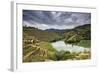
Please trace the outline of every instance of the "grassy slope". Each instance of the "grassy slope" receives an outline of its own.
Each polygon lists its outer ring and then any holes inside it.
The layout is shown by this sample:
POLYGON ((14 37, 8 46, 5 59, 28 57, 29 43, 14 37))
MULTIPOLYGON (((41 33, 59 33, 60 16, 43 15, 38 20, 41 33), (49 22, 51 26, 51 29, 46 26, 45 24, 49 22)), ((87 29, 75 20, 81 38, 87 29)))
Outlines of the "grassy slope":
POLYGON ((43 41, 49 42, 61 39, 62 38, 59 34, 52 32, 48 32, 41 30, 38 29, 33 27, 23 27, 24 35, 27 36, 33 36, 38 39, 38 40, 43 41))
POLYGON ((74 29, 73 29, 66 33, 64 33, 65 38, 65 42, 68 43, 74 44, 85 47, 89 47, 90 49, 91 44, 90 46, 91 42, 90 39, 91 41, 91 31, 90 27, 92 27, 88 24, 86 25, 77 27, 74 29))
POLYGON ((91 41, 89 40, 82 40, 76 45, 81 46, 82 46, 86 48, 91 48, 91 41))
MULTIPOLYGON (((25 48, 24 46, 23 51, 23 62, 39 62, 47 60, 56 60, 56 51, 49 42, 37 42, 35 43, 24 43, 25 48), (37 46, 37 44, 38 44, 38 45, 37 46)), ((36 39, 35 38, 35 40, 36 40, 36 39)))

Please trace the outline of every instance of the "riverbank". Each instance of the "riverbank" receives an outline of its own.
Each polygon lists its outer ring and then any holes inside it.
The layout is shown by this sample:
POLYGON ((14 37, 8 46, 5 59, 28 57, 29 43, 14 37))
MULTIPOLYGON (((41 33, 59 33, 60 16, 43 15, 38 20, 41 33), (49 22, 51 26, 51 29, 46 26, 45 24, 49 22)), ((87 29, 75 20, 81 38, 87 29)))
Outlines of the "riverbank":
POLYGON ((87 48, 75 45, 69 44, 67 44, 63 41, 59 41, 51 43, 54 48, 58 51, 63 51, 61 50, 65 51, 76 52, 76 53, 79 52, 90 51, 90 48, 87 48))

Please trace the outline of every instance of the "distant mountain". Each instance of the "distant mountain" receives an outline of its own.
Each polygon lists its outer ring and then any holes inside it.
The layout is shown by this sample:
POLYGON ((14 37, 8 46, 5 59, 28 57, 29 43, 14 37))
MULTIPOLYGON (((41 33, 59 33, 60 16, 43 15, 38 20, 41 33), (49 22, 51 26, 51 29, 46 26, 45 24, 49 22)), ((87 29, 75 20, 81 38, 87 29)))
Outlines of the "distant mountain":
POLYGON ((79 29, 90 28, 91 26, 91 24, 84 24, 86 25, 82 25, 75 28, 75 29, 79 29))
POLYGON ((62 29, 47 29, 44 31, 51 32, 63 33, 69 30, 64 29, 60 30, 62 29))
POLYGON ((63 33, 71 31, 77 29, 82 29, 92 26, 89 24, 84 24, 86 25, 81 25, 76 27, 72 29, 49 29, 43 30, 49 32, 54 32, 63 33))

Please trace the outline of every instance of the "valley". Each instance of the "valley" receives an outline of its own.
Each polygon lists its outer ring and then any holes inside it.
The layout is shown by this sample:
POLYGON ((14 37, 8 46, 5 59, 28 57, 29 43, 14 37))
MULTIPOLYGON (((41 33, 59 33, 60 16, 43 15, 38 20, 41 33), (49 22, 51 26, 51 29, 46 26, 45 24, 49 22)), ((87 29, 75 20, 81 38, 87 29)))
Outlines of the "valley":
POLYGON ((53 61, 74 60, 81 60, 90 59, 91 57, 91 26, 90 24, 86 24, 86 25, 79 26, 72 29, 66 29, 62 30, 54 29, 49 29, 43 30, 33 27, 27 27, 23 26, 23 61, 24 63, 29 62, 38 62, 53 61))

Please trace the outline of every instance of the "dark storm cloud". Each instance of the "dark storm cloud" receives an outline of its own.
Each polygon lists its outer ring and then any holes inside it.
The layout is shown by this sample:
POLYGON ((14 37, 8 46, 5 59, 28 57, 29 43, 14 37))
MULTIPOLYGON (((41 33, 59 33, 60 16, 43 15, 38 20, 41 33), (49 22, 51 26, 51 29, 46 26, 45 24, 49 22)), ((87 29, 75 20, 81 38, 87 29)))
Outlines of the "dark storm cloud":
POLYGON ((72 12, 68 12, 54 11, 44 11, 30 10, 23 10, 23 23, 24 21, 23 25, 28 24, 31 26, 33 26, 38 25, 42 27, 42 23, 44 27, 45 26, 44 28, 46 29, 47 25, 49 27, 54 26, 54 27, 59 29, 61 25, 62 26, 63 26, 61 29, 63 29, 63 27, 66 26, 68 28, 67 26, 75 27, 81 25, 87 24, 91 24, 91 14, 90 13, 86 13, 72 12))

